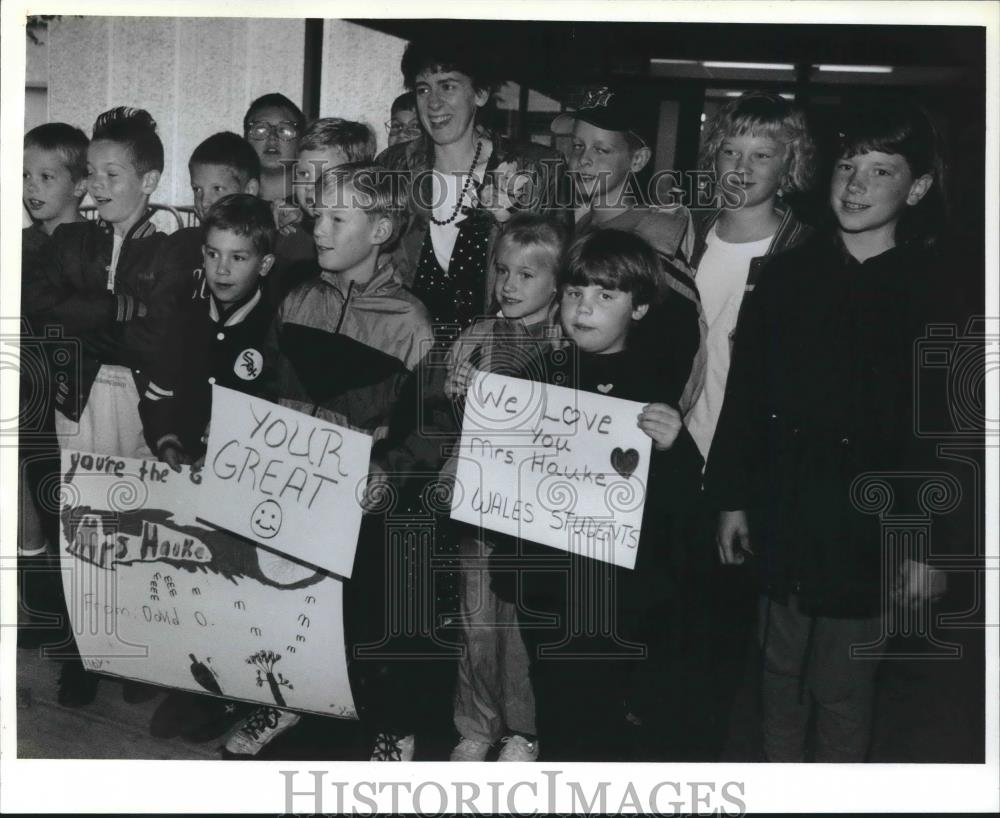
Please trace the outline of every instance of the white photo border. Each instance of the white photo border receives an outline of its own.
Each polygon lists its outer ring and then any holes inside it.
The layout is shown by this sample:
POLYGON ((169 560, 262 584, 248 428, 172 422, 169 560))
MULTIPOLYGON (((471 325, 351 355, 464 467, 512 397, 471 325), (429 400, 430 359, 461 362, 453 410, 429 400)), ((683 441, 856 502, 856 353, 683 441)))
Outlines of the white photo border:
MULTIPOLYGON (((981 765, 549 764, 506 766, 427 763, 397 765, 335 762, 261 762, 33 760, 16 759, 15 641, 7 627, 0 642, 0 724, 0 812, 285 813, 287 771, 294 771, 292 790, 310 792, 315 779, 308 771, 322 771, 323 803, 299 794, 291 804, 295 812, 336 811, 338 790, 346 800, 358 786, 381 811, 391 811, 394 790, 401 811, 412 805, 403 786, 460 780, 480 786, 479 811, 490 812, 490 791, 497 791, 501 811, 566 811, 571 805, 565 787, 552 789, 553 781, 615 782, 608 794, 608 808, 618 807, 630 781, 642 800, 659 784, 659 806, 683 801, 682 812, 698 809, 689 784, 714 781, 713 799, 702 807, 735 815, 739 800, 749 812, 935 812, 1000 810, 998 635, 998 450, 987 446, 986 527, 989 566, 986 587, 986 763, 981 765), (718 798, 725 782, 741 782, 743 790, 729 789, 732 800, 718 798)), ((755 23, 803 23, 985 26, 987 42, 986 271, 987 316, 1000 316, 998 297, 998 100, 1000 5, 990 2, 540 2, 506 0, 502 3, 436 0, 415 4, 375 1, 364 4, 306 0, 193 1, 133 3, 80 0, 6 0, 2 5, 2 126, 0 146, 2 273, 0 296, 5 333, 19 301, 20 200, 14 193, 23 137, 25 50, 20 32, 28 12, 76 15, 373 18, 479 18, 755 23)), ((0 446, 0 541, 6 565, 16 551, 16 449, 0 446)), ((14 571, 0 571, 2 622, 16 621, 16 579, 14 571)), ((17 410, 14 372, 1 372, 0 417, 15 417, 17 410)), ((425 785, 424 812, 455 812, 454 786, 447 783, 448 803, 440 806, 437 790, 425 785)), ((996 371, 988 373, 986 418, 1000 417, 996 371)), ((363 799, 340 802, 367 815, 374 812, 363 799)))

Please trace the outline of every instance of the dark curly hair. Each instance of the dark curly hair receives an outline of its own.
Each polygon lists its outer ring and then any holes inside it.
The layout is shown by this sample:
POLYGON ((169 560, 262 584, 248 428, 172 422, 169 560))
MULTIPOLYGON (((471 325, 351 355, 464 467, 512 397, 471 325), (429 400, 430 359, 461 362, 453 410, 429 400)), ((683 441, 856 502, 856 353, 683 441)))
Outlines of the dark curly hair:
POLYGON ((411 91, 415 89, 417 75, 427 71, 440 72, 457 71, 469 77, 475 90, 492 93, 502 84, 495 67, 480 44, 442 35, 413 41, 408 44, 401 61, 401 70, 406 88, 411 91))

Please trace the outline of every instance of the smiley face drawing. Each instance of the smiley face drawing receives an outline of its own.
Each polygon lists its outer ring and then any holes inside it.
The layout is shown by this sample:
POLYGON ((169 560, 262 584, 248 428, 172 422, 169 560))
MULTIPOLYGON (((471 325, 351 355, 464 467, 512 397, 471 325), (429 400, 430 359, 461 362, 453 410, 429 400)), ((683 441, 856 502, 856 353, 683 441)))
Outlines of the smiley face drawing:
POLYGON ((282 509, 276 501, 268 499, 257 505, 251 514, 250 527, 254 535, 261 539, 272 539, 280 529, 282 521, 282 509))

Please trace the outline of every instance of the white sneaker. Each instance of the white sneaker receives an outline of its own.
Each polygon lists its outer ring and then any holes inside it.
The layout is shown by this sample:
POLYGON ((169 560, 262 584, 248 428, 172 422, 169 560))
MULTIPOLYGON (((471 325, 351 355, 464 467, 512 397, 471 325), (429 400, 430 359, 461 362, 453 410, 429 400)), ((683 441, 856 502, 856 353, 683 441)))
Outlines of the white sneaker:
POLYGON ((236 729, 230 736, 224 748, 227 753, 238 756, 254 757, 271 741, 299 723, 302 717, 291 711, 268 707, 260 707, 252 712, 236 729))
POLYGON ((374 762, 389 761, 412 761, 415 753, 415 738, 413 734, 403 736, 387 733, 377 733, 375 744, 370 760, 374 762))
POLYGON ((502 739, 503 747, 497 760, 501 762, 534 762, 538 760, 540 745, 537 739, 532 741, 519 734, 514 734, 502 739))
POLYGON ((479 762, 484 761, 492 745, 490 744, 463 737, 451 752, 449 760, 453 762, 479 762))

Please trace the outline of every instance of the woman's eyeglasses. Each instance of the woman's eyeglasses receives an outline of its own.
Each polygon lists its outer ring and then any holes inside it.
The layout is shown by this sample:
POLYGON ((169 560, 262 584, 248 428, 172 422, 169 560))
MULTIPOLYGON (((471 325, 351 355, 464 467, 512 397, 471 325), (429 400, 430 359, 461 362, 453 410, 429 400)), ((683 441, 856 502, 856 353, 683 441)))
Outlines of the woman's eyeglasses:
POLYGON ((282 123, 272 124, 268 122, 260 121, 250 123, 247 133, 248 139, 255 140, 263 140, 269 137, 273 132, 280 141, 291 141, 297 139, 299 135, 298 130, 294 124, 281 122, 282 123))

